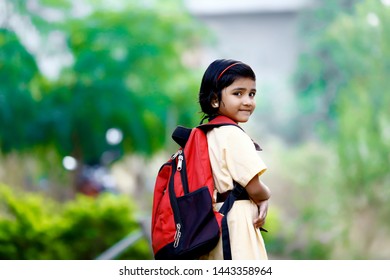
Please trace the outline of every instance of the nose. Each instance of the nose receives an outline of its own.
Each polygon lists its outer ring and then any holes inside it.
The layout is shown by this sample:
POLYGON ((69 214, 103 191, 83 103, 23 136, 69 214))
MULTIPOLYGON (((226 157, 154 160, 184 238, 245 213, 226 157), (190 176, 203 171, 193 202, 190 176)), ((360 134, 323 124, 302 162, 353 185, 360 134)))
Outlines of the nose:
POLYGON ((243 101, 243 105, 248 106, 252 105, 253 100, 248 96, 246 96, 244 97, 242 103, 243 101))

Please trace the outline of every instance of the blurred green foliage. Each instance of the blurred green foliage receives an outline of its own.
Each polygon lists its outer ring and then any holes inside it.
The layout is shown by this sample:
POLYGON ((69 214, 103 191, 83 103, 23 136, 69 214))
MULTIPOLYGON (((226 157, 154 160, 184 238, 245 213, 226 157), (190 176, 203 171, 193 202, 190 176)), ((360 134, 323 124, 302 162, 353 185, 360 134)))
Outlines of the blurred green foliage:
MULTIPOLYGON (((95 199, 81 195, 76 200, 61 204, 44 195, 37 193, 15 192, 10 187, 0 184, 0 259, 34 260, 33 259, 86 260, 95 258, 130 233, 140 229, 140 226, 135 217, 137 210, 133 201, 128 197, 109 194, 104 194, 95 199)), ((121 255, 119 259, 148 259, 152 258, 148 242, 145 238, 138 241, 121 255)))
POLYGON ((193 125, 196 107, 192 104, 196 98, 197 84, 194 78, 195 72, 186 60, 186 54, 194 50, 206 38, 202 26, 184 9, 180 0, 166 1, 164 6, 158 1, 141 2, 137 1, 117 1, 115 5, 109 5, 104 1, 88 0, 76 7, 74 1, 38 1, 28 9, 23 1, 8 2, 4 27, 0 32, 0 78, 2 82, 0 86, 0 149, 5 154, 13 150, 30 149, 36 147, 55 151, 62 157, 71 155, 81 162, 98 162, 104 151, 113 148, 106 142, 105 133, 110 128, 119 128, 125 137, 116 149, 123 153, 139 152, 148 155, 162 148, 171 121, 193 125), (49 79, 40 72, 39 63, 40 50, 30 51, 26 42, 22 43, 21 36, 11 24, 11 17, 24 17, 39 35, 40 40, 50 46, 50 38, 65 38, 65 45, 60 46, 71 56, 72 64, 64 67, 56 79, 49 79))
POLYGON ((328 29, 326 41, 333 45, 334 54, 333 59, 340 69, 343 69, 343 76, 345 80, 340 89, 336 98, 338 119, 337 143, 341 167, 344 171, 345 181, 350 187, 350 192, 358 196, 362 194, 367 195, 374 205, 382 200, 384 192, 388 194, 384 189, 372 188, 373 184, 381 184, 388 180, 390 169, 390 158, 388 153, 390 149, 390 95, 390 83, 388 79, 390 75, 390 5, 386 6, 379 1, 371 0, 357 6, 353 16, 342 16, 328 29))
MULTIPOLYGON (((334 252, 337 241, 341 238, 343 227, 342 219, 338 216, 343 207, 337 196, 337 191, 338 167, 334 162, 338 159, 330 146, 315 141, 302 144, 293 148, 285 145, 279 145, 273 149, 273 155, 278 163, 274 163, 273 171, 278 178, 272 198, 279 200, 279 209, 278 217, 281 222, 277 231, 272 233, 278 235, 279 246, 276 252, 273 247, 269 248, 270 252, 282 258, 295 259, 334 259, 334 252)), ((271 204, 270 211, 275 207, 271 204)))
POLYGON ((41 140, 41 132, 37 131, 38 123, 36 122, 40 113, 35 101, 31 93, 35 83, 39 81, 39 74, 37 66, 34 59, 22 45, 14 33, 0 28, 0 125, 0 147, 3 152, 9 152, 13 149, 23 150, 41 140))
MULTIPOLYGON (((323 223, 321 229, 326 233, 324 239, 329 251, 329 257, 348 258, 386 258, 389 254, 379 249, 385 250, 386 246, 381 248, 377 241, 388 242, 382 237, 390 230, 387 220, 390 213, 388 202, 390 198, 390 159, 389 155, 390 147, 389 135, 390 127, 390 100, 389 95, 390 55, 390 7, 387 1, 341 1, 337 6, 334 1, 320 1, 313 15, 327 11, 324 7, 332 8, 332 15, 308 19, 306 23, 309 30, 317 30, 317 33, 309 32, 303 37, 307 45, 301 58, 296 77, 302 111, 301 122, 305 124, 305 131, 314 131, 323 144, 323 149, 336 156, 327 164, 319 164, 317 170, 312 170, 312 175, 321 176, 317 179, 308 177, 309 168, 304 168, 307 179, 306 186, 300 183, 306 193, 312 193, 311 187, 318 191, 317 205, 303 201, 300 207, 303 215, 300 219, 309 219, 303 223, 309 226, 304 235, 312 241, 320 238, 319 228, 314 229, 314 224, 323 223), (316 29, 312 26, 322 26, 322 29, 316 29), (324 169, 327 175, 324 180, 324 169), (347 2, 351 5, 341 5, 347 2)), ((312 247, 322 255, 323 248, 312 247)), ((310 156, 304 159, 314 164, 310 156)), ((306 254, 307 259, 316 255, 306 254)))
MULTIPOLYGON (((327 30, 327 41, 334 45, 334 52, 340 54, 333 57, 334 61, 344 70, 343 75, 346 79, 340 88, 336 99, 337 103, 338 125, 336 144, 339 157, 339 163, 343 176, 341 182, 344 187, 340 192, 344 199, 348 213, 354 213, 357 217, 369 214, 369 219, 376 221, 373 228, 367 229, 361 246, 355 246, 356 254, 360 253, 370 246, 378 231, 374 226, 383 224, 389 230, 388 218, 390 214, 390 207, 388 203, 390 196, 390 159, 389 155, 390 147, 390 95, 390 83, 388 78, 390 74, 390 6, 384 2, 369 0, 357 6, 354 15, 341 17, 327 30)), ((345 218, 347 226, 353 227, 353 220, 345 218)))
POLYGON ((301 44, 302 44, 294 80, 298 96, 300 114, 297 119, 301 124, 300 128, 297 132, 297 138, 300 134, 306 137, 308 135, 313 137, 313 132, 321 134, 321 138, 331 138, 329 134, 334 132, 335 121, 336 117, 335 112, 336 96, 341 84, 347 80, 343 74, 344 69, 339 67, 333 60, 333 55, 343 55, 335 50, 333 44, 326 41, 326 31, 334 21, 343 15, 349 15, 353 13, 356 4, 364 0, 332 0, 326 1, 314 0, 311 6, 301 13, 300 32, 301 44))

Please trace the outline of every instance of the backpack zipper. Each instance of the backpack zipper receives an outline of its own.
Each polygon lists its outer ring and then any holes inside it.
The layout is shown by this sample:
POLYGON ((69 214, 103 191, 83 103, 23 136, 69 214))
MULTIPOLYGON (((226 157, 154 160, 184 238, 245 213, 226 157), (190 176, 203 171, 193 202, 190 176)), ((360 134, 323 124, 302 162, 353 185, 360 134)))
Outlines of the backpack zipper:
POLYGON ((178 155, 182 154, 183 150, 182 152, 182 149, 179 149, 176 153, 171 156, 172 161, 173 160, 177 157, 178 157, 178 155))
MULTIPOLYGON (((174 219, 176 226, 176 231, 174 237, 174 242, 173 247, 176 248, 178 247, 181 235, 181 218, 179 214, 179 208, 176 195, 174 188, 174 180, 175 174, 177 170, 176 162, 173 157, 172 163, 171 161, 172 166, 172 170, 171 179, 170 177, 168 192, 169 190, 169 196, 172 208, 174 219)), ((175 154, 175 159, 179 153, 175 154)))
POLYGON ((186 165, 183 151, 184 150, 180 149, 170 158, 174 161, 177 157, 177 163, 176 170, 180 172, 182 183, 184 194, 185 194, 189 193, 188 180, 187 178, 186 165))
POLYGON ((174 160, 177 158, 178 158, 178 159, 177 168, 176 166, 177 171, 181 171, 183 166, 184 157, 183 154, 183 150, 181 149, 179 149, 176 153, 171 156, 171 159, 174 160))
POLYGON ((173 247, 176 248, 178 247, 181 235, 180 228, 181 230, 181 225, 182 224, 178 223, 176 225, 176 230, 174 238, 174 243, 173 247))
POLYGON ((182 170, 182 168, 184 157, 181 152, 178 156, 178 159, 177 170, 180 171, 182 170))
POLYGON ((179 246, 180 238, 182 234, 181 230, 182 228, 182 224, 178 206, 177 199, 174 187, 174 179, 176 171, 180 172, 180 175, 182 183, 184 194, 187 194, 189 191, 187 176, 186 164, 183 151, 184 150, 180 149, 172 156, 172 171, 171 178, 169 184, 169 195, 172 208, 174 217, 174 220, 176 224, 176 231, 174 237, 174 242, 173 247, 176 248, 179 246), (177 165, 176 162, 176 157, 177 159, 177 165))

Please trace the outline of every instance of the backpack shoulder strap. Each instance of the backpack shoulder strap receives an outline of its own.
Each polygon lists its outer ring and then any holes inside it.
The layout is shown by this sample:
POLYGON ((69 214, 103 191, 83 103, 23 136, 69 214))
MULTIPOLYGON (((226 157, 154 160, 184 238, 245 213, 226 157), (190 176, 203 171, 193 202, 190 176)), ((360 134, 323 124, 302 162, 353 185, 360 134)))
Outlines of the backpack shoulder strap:
MULTIPOLYGON (((231 125, 235 126, 239 128, 245 132, 238 124, 229 118, 225 116, 217 116, 208 123, 199 125, 200 126, 194 127, 200 129, 205 133, 213 128, 222 126, 231 125)), ((175 130, 173 131, 172 135, 172 139, 183 148, 184 148, 192 131, 193 128, 189 128, 181 126, 177 126, 175 130)), ((260 146, 255 142, 252 140, 254 144, 257 151, 261 151, 262 150, 260 146)))
MULTIPOLYGON (((182 126, 177 126, 173 132, 172 134, 172 138, 180 147, 184 148, 188 140, 193 129, 194 128, 189 128, 182 126)), ((205 133, 213 128, 225 125, 234 125, 238 127, 240 127, 235 122, 228 118, 224 116, 218 116, 208 123, 199 125, 200 126, 194 127, 200 129, 205 133)))
POLYGON ((239 127, 241 129, 242 129, 238 124, 229 118, 225 116, 221 116, 221 115, 214 118, 210 121, 208 123, 197 126, 197 128, 199 128, 205 132, 206 132, 216 127, 224 126, 227 125, 231 125, 239 127))

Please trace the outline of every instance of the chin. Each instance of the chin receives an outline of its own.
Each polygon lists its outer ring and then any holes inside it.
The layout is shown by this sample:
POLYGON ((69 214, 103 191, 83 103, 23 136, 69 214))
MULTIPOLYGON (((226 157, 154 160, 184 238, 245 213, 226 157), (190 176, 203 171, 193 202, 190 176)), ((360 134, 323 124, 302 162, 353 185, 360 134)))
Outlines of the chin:
POLYGON ((250 119, 248 118, 240 118, 242 119, 237 119, 236 122, 240 123, 244 123, 248 121, 250 119))

